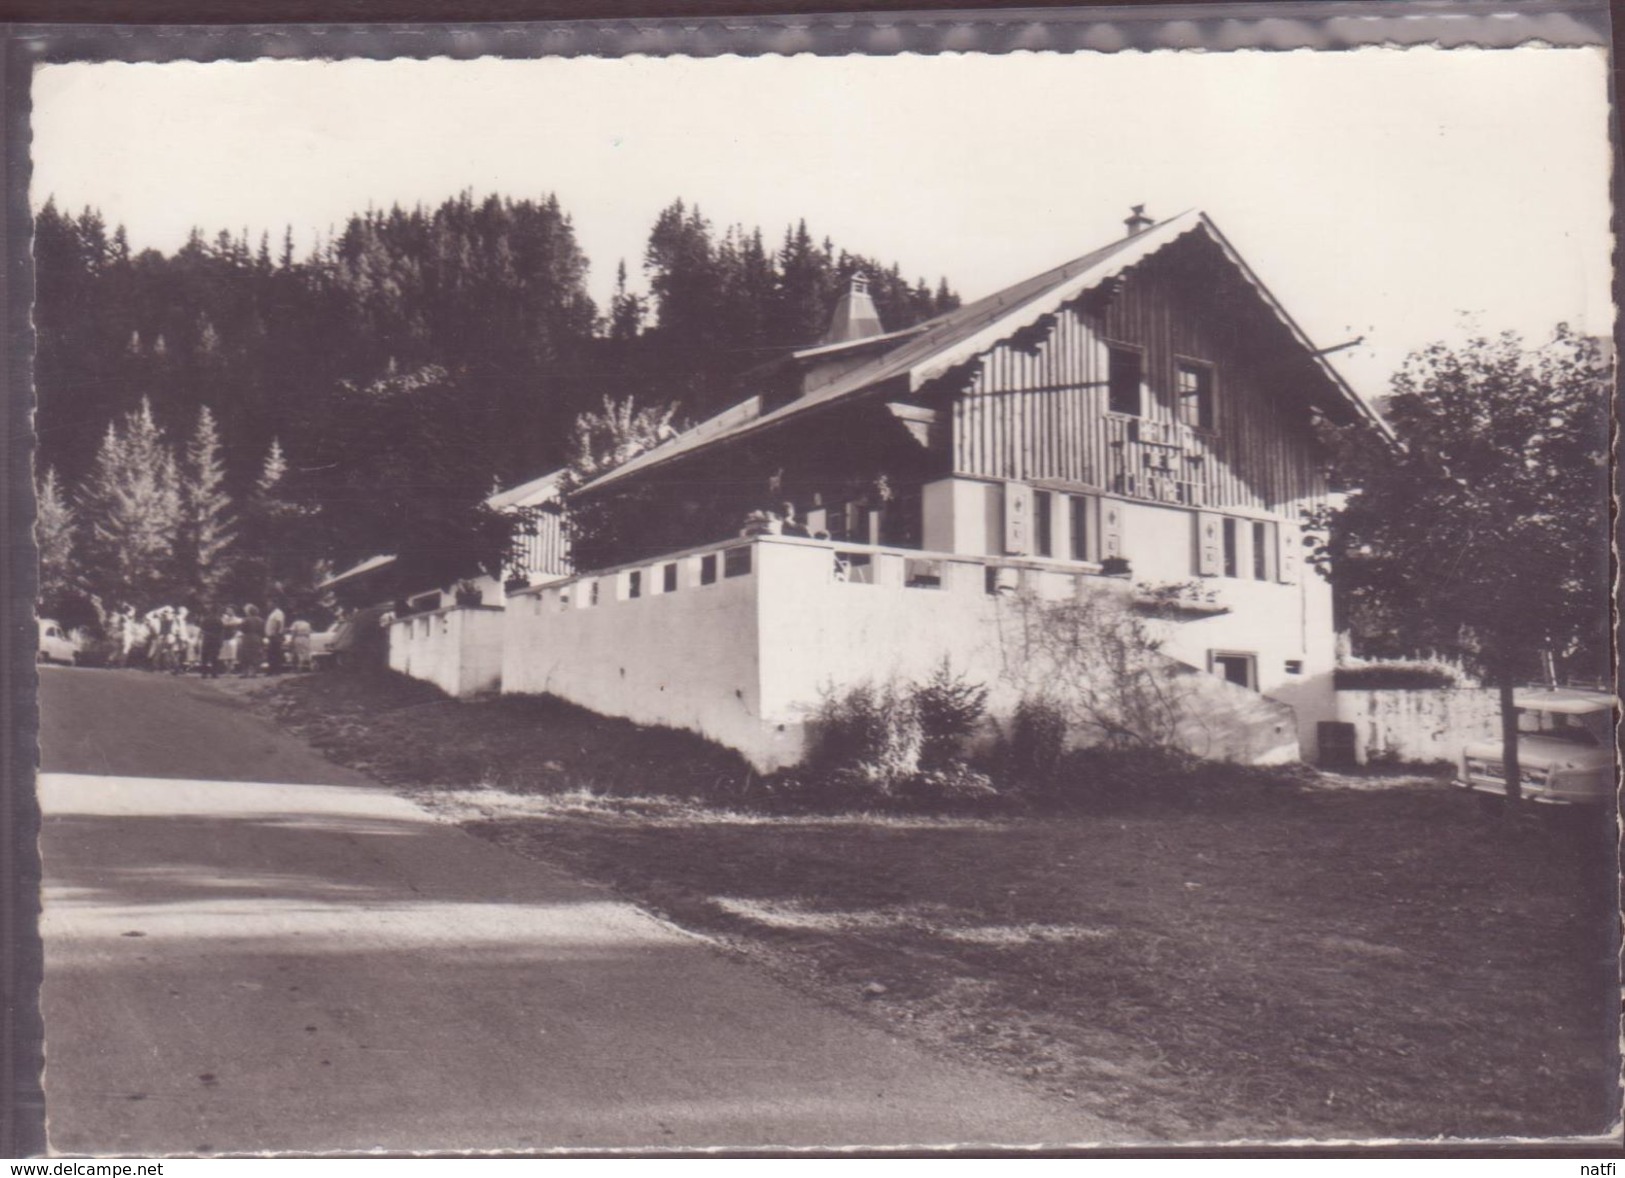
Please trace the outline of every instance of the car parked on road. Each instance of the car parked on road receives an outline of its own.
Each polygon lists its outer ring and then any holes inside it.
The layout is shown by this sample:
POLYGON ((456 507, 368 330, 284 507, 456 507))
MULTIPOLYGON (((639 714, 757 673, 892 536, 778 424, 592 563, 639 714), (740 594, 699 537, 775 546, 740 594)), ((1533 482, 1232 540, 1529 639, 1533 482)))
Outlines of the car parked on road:
MULTIPOLYGON (((1518 713, 1521 796, 1534 802, 1560 806, 1613 804, 1615 796, 1615 697, 1607 692, 1574 688, 1529 688, 1513 694, 1518 713)), ((1457 786, 1489 796, 1505 796, 1507 790, 1501 740, 1497 738, 1467 744, 1459 759, 1457 786)))
POLYGON ((326 630, 312 633, 310 637, 310 648, 311 664, 313 669, 324 669, 338 665, 334 645, 340 634, 349 625, 344 620, 335 623, 326 630))
POLYGON ((37 661, 44 663, 66 663, 71 664, 77 662, 77 645, 72 636, 56 621, 49 619, 38 619, 39 639, 37 661))

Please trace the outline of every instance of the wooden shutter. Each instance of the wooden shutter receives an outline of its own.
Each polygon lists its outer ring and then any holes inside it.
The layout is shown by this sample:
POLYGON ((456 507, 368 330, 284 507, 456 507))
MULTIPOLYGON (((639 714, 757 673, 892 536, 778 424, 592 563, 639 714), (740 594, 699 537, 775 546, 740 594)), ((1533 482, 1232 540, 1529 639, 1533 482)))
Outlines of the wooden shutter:
POLYGON ((1299 582, 1303 543, 1302 529, 1294 523, 1286 523, 1277 527, 1278 546, 1277 575, 1280 582, 1292 584, 1299 582))
POLYGON ((1032 520, 1034 505, 1032 488, 1028 485, 1008 482, 1004 484, 1004 548, 1007 555, 1027 555, 1031 550, 1032 520))
POLYGON ((1124 508, 1121 502, 1109 499, 1102 499, 1100 510, 1100 559, 1122 558, 1125 554, 1124 535, 1124 508))
POLYGON ((1201 512, 1197 514, 1197 574, 1203 576, 1220 576, 1223 571, 1224 550, 1223 543, 1223 517, 1215 513, 1201 512))

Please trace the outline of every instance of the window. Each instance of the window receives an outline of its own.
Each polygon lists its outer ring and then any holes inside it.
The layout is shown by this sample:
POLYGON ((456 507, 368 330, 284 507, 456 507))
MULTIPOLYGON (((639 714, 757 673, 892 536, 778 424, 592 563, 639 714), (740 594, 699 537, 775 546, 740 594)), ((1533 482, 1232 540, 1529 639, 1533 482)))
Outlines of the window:
POLYGON ((1303 671, 1303 660, 1286 660, 1284 665, 1285 673, 1292 675, 1300 675, 1303 671))
POLYGON ((936 589, 942 587, 942 567, 940 561, 916 558, 907 558, 905 562, 905 588, 927 588, 936 589))
POLYGON ((1256 690, 1255 655, 1246 653, 1214 652, 1210 657, 1210 663, 1213 673, 1227 681, 1238 686, 1256 690))
POLYGON ((1253 577, 1257 580, 1268 580, 1268 546, 1267 539, 1268 529, 1266 523, 1254 521, 1251 528, 1253 577))
POLYGON ((635 599, 642 596, 642 570, 633 570, 628 573, 628 599, 635 599))
POLYGON ((663 565, 662 576, 662 591, 666 593, 676 592, 678 585, 678 566, 675 562, 663 565))
POLYGON ((714 584, 718 580, 717 556, 714 552, 702 557, 700 563, 700 584, 705 585, 714 584))
POLYGON ((1081 496, 1070 496, 1070 558, 1076 561, 1086 561, 1091 559, 1089 552, 1090 529, 1089 516, 1092 506, 1092 500, 1081 496))
POLYGON ((596 580, 589 582, 589 592, 588 603, 589 607, 598 605, 600 598, 600 583, 596 580))
POLYGON ((1125 347, 1111 346, 1109 350, 1108 389, 1108 408, 1110 412, 1139 417, 1141 413, 1142 358, 1139 350, 1125 347))
POLYGON ((875 572, 871 553, 836 552, 834 558, 834 577, 836 581, 857 584, 875 584, 875 572))
POLYGON ((1239 564, 1237 519, 1225 518, 1223 522, 1223 576, 1237 578, 1239 564))
POLYGON ((1052 557, 1052 523, 1053 511, 1052 507, 1053 497, 1051 493, 1037 490, 1034 494, 1034 551, 1038 557, 1052 557))
POLYGON ((747 545, 726 550, 724 554, 724 566, 723 571, 725 577, 734 577, 748 575, 751 570, 751 548, 747 545))
POLYGON ((1211 365, 1197 361, 1182 360, 1177 363, 1176 377, 1177 409, 1179 420, 1186 425, 1205 430, 1214 429, 1213 380, 1213 369, 1211 365))

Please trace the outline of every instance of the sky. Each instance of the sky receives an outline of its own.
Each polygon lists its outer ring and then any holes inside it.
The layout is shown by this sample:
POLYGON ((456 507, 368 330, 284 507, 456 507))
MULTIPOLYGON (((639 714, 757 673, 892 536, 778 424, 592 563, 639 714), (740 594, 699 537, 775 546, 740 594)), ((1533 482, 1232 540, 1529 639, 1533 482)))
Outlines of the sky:
POLYGON ((1360 392, 1376 397, 1409 352, 1435 340, 1512 329, 1542 340, 1559 321, 1611 335, 1607 72, 1603 50, 1532 47, 1501 51, 1367 48, 1355 51, 798 57, 85 64, 39 66, 34 79, 32 201, 100 208, 110 224, 125 224, 134 248, 176 249, 191 228, 294 232, 302 249, 366 206, 433 204, 464 189, 522 198, 557 193, 593 266, 590 289, 603 306, 622 258, 636 280, 655 215, 676 196, 697 204, 716 225, 760 226, 772 242, 798 217, 843 248, 899 263, 910 277, 947 278, 968 301, 1115 239, 1134 203, 1159 219, 1203 208, 1320 348, 1365 338, 1332 358, 1360 392))

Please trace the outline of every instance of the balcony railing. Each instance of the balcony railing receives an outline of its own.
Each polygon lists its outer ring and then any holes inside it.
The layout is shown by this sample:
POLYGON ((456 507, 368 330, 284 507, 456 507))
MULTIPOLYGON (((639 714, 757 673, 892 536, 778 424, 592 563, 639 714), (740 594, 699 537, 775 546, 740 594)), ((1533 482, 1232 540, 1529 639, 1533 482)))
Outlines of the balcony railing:
MULTIPOLYGON (((695 591, 758 575, 762 564, 761 551, 775 547, 822 551, 829 555, 819 575, 828 583, 925 592, 963 592, 993 595, 1032 587, 1050 597, 1066 595, 1088 581, 1120 582, 1120 575, 1107 575, 1099 563, 1038 558, 951 553, 774 535, 734 538, 667 554, 655 559, 614 566, 543 585, 515 589, 509 593, 510 604, 526 598, 561 608, 589 608, 695 591)), ((808 565, 801 563, 797 571, 805 577, 808 565)))

